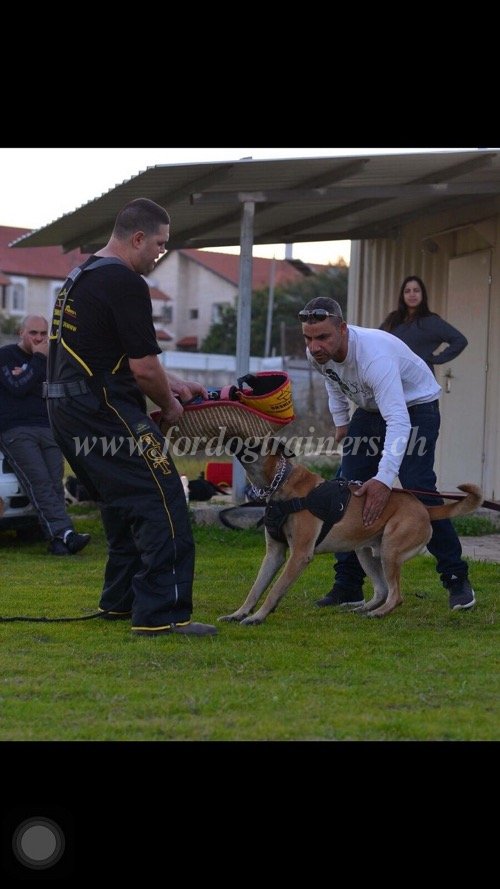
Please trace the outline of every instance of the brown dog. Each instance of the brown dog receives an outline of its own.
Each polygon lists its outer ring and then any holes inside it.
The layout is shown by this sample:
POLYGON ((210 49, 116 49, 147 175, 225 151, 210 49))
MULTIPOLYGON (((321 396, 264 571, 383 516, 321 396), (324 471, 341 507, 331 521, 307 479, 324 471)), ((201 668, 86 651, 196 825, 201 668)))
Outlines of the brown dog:
MULTIPOLYGON (((458 487, 468 495, 457 502, 432 507, 424 505, 411 493, 394 489, 380 517, 369 527, 363 526, 362 515, 364 497, 351 496, 341 520, 335 523, 320 544, 315 544, 322 527, 322 520, 306 509, 288 514, 282 529, 287 542, 280 542, 272 538, 266 528, 266 552, 257 577, 244 603, 234 613, 220 617, 220 621, 235 621, 247 625, 261 624, 316 554, 355 550, 362 568, 373 582, 374 597, 356 610, 378 618, 388 614, 401 604, 400 573, 402 564, 423 550, 432 536, 431 521, 467 514, 478 508, 484 500, 480 488, 472 484, 463 484, 458 487), (290 554, 285 566, 258 611, 252 614, 256 604, 286 560, 287 546, 290 554)), ((256 454, 256 461, 245 467, 248 478, 271 502, 302 497, 323 483, 322 477, 300 465, 292 466, 281 450, 276 454, 256 454)))

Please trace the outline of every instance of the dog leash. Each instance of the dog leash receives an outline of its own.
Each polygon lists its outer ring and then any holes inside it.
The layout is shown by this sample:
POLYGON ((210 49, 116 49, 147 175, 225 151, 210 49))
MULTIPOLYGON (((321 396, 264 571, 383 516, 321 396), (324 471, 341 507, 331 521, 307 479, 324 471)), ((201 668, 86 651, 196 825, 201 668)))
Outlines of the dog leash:
MULTIPOLYGON (((222 524, 233 530, 244 530, 241 526, 233 524, 229 518, 230 514, 244 508, 259 507, 264 507, 266 503, 265 499, 259 501, 248 502, 224 509, 219 512, 219 518, 222 524)), ((415 495, 424 495, 428 497, 439 497, 443 499, 447 499, 458 500, 465 499, 466 495, 462 493, 448 493, 432 492, 414 489, 409 489, 403 488, 402 490, 415 495)), ((500 502, 491 500, 483 500, 482 507, 497 511, 500 511, 500 502)), ((263 525, 263 517, 260 517, 255 527, 257 528, 263 525)))
MULTIPOLYGON (((402 490, 415 495, 424 495, 428 497, 438 497, 445 499, 459 500, 464 499, 468 495, 461 493, 445 493, 425 491, 426 490, 409 489, 403 488, 402 490)), ((496 511, 500 511, 500 502, 492 500, 484 500, 482 504, 482 508, 487 508, 496 511)))
POLYGON ((0 616, 0 622, 39 622, 43 623, 64 622, 85 621, 97 618, 102 617, 103 612, 96 612, 89 615, 78 617, 59 617, 55 618, 27 616, 16 616, 6 617, 0 616))

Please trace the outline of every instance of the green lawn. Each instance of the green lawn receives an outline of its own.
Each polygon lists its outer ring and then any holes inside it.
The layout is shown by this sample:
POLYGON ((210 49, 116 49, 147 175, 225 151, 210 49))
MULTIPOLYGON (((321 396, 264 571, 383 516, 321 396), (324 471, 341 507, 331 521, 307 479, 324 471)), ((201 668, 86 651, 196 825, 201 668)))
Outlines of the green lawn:
MULTIPOLYGON (((263 626, 254 628, 220 623, 218 636, 204 639, 186 637, 132 638, 128 622, 4 623, 0 626, 1 707, 0 740, 495 740, 499 738, 497 601, 500 565, 473 562, 470 573, 479 603, 474 611, 451 613, 431 558, 420 556, 403 568, 403 606, 382 621, 328 609, 316 609, 313 601, 329 589, 332 577, 332 556, 318 556, 263 626)), ((45 543, 19 544, 11 534, 0 534, 1 616, 83 616, 96 610, 107 553, 99 518, 79 506, 75 511, 78 530, 92 532, 92 544, 71 559, 48 557, 45 543)), ((194 619, 212 622, 240 605, 254 579, 265 548, 262 531, 234 531, 213 527, 195 527, 197 547, 194 619)))

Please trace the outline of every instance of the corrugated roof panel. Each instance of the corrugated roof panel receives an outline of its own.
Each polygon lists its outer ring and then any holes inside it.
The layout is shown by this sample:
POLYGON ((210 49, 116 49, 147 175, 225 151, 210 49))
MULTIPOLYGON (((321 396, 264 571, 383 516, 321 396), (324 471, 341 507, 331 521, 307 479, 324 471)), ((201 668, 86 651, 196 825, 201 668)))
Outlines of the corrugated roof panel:
POLYGON ((102 247, 109 238, 116 215, 123 205, 136 197, 148 197, 166 207, 172 215, 169 249, 229 246, 239 246, 243 200, 255 201, 253 242, 257 244, 286 243, 390 236, 396 227, 411 218, 456 206, 463 206, 475 198, 474 188, 486 198, 500 195, 500 155, 494 150, 472 149, 468 151, 411 154, 263 160, 237 160, 230 162, 177 165, 159 165, 149 168, 72 212, 15 242, 15 246, 44 246, 62 244, 66 249, 102 247))

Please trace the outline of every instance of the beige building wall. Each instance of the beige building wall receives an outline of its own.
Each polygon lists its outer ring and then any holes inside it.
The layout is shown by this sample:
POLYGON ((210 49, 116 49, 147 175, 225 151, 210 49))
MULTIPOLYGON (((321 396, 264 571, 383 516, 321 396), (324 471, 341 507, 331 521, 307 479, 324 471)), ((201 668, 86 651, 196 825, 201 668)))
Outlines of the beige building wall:
POLYGON ((486 400, 485 413, 486 432, 485 437, 485 449, 488 456, 485 468, 485 489, 491 497, 500 500, 500 345, 500 213, 496 218, 496 245, 492 252, 492 277, 489 324, 488 366, 488 387, 486 400))
POLYGON ((175 348, 175 342, 187 336, 196 336, 198 340, 198 348, 212 325, 214 306, 222 304, 234 305, 238 289, 231 283, 178 252, 174 251, 166 257, 156 269, 150 279, 156 286, 172 298, 172 323, 167 326, 175 340, 170 344, 170 348, 175 348), (196 310, 198 314, 197 319, 191 316, 196 310))
MULTIPOLYGON (((500 199, 478 201, 465 208, 429 215, 409 223, 398 231, 393 239, 381 239, 352 242, 349 278, 347 322, 377 328, 389 312, 396 307, 401 282, 407 275, 416 274, 424 280, 428 291, 430 308, 447 320, 449 263, 453 258, 470 256, 480 251, 491 251, 491 277, 489 297, 488 341, 487 354, 486 395, 483 415, 484 435, 484 468, 482 481, 485 497, 500 499, 500 457, 498 441, 500 421, 500 199)), ((438 444, 436 459, 436 470, 439 484, 442 463, 449 456, 441 452, 438 444)), ((467 454, 463 453, 458 473, 467 469, 467 454)), ((442 416, 445 421, 447 407, 446 400, 441 396, 440 403, 442 416)), ((463 404, 463 422, 467 423, 467 405, 463 404)), ((437 372, 439 383, 443 385, 440 368, 437 372)), ((468 479, 457 477, 457 484, 468 479)), ((461 330, 467 337, 467 329, 461 330)))
POLYGON ((55 300, 55 290, 57 286, 62 286, 63 281, 58 281, 55 279, 11 275, 10 278, 13 283, 22 283, 25 288, 25 312, 8 312, 13 316, 17 317, 21 320, 23 316, 32 315, 39 315, 46 318, 50 321, 55 300))

